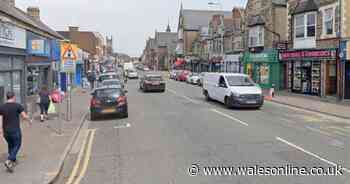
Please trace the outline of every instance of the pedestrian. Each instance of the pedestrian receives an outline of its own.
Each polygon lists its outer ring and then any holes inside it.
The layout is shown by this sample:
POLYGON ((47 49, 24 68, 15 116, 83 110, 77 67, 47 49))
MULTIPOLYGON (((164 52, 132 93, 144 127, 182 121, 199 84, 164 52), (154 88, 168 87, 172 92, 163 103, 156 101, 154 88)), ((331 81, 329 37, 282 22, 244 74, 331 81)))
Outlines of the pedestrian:
POLYGON ((90 84, 91 90, 93 90, 95 86, 95 84, 94 86, 96 79, 96 74, 94 73, 95 72, 89 71, 88 76, 88 80, 90 84))
POLYGON ((45 86, 44 85, 39 93, 39 97, 40 115, 40 121, 43 122, 44 122, 45 119, 48 119, 48 112, 49 106, 51 102, 50 93, 47 87, 45 86))
POLYGON ((22 141, 22 135, 20 125, 20 116, 25 120, 29 121, 30 126, 32 123, 32 121, 24 110, 24 107, 20 104, 16 103, 16 98, 14 92, 7 92, 6 96, 7 100, 6 103, 0 106, 0 116, 2 117, 2 121, 0 124, 0 134, 2 134, 8 145, 8 159, 4 162, 5 166, 9 172, 13 172, 13 168, 17 163, 17 154, 20 149, 22 141))

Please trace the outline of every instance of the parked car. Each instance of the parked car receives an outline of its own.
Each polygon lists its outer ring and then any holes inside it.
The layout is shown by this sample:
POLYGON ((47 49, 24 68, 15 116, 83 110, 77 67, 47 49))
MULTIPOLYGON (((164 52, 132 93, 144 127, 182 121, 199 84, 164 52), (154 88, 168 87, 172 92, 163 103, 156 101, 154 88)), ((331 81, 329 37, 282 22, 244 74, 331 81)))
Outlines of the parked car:
POLYGON ((198 84, 199 82, 199 74, 197 73, 190 73, 192 74, 188 75, 187 80, 186 82, 192 84, 198 84))
POLYGON ((144 66, 143 71, 149 71, 151 70, 147 67, 145 67, 144 66))
POLYGON ((106 86, 108 87, 103 87, 97 88, 91 93, 92 97, 90 103, 90 114, 91 120, 95 120, 100 117, 102 117, 107 115, 116 114, 120 115, 124 118, 128 118, 128 106, 126 94, 127 91, 119 87, 113 86, 106 86))
POLYGON ((204 77, 203 89, 203 93, 207 100, 211 100, 212 99, 224 103, 228 108, 235 107, 252 107, 259 108, 264 104, 264 99, 261 88, 252 81, 248 76, 244 74, 222 73, 206 73, 204 77))
POLYGON ((98 82, 103 82, 104 80, 113 79, 121 79, 118 77, 120 77, 117 73, 113 72, 109 72, 107 73, 103 73, 98 76, 98 82))
POLYGON ((185 70, 180 73, 179 74, 178 76, 177 74, 177 80, 180 81, 186 81, 187 80, 187 76, 190 75, 191 72, 186 70, 185 70))
POLYGON ((127 73, 127 77, 130 79, 138 79, 138 73, 134 70, 128 70, 127 73))
POLYGON ((198 84, 199 86, 203 86, 203 81, 205 73, 203 72, 199 74, 199 79, 198 84))
POLYGON ((124 84, 121 80, 117 79, 107 79, 109 80, 105 80, 101 83, 101 87, 104 86, 119 86, 124 89, 125 85, 124 84))
POLYGON ((166 85, 165 81, 164 81, 162 76, 158 74, 146 74, 141 78, 139 88, 145 92, 150 91, 158 91, 165 92, 166 86, 166 85))

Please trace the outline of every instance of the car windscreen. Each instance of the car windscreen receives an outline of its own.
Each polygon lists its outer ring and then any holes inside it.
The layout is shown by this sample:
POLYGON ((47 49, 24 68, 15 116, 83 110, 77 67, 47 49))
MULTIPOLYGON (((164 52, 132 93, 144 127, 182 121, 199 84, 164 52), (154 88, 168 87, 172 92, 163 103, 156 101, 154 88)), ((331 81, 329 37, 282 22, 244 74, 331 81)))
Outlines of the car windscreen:
POLYGON ((95 97, 102 98, 107 98, 105 97, 112 98, 110 97, 115 98, 116 98, 122 95, 122 90, 117 88, 110 88, 106 89, 102 89, 96 90, 95 95, 97 96, 95 97))
POLYGON ((145 80, 152 81, 162 81, 162 77, 160 76, 149 76, 145 78, 147 79, 145 80))
POLYGON ((255 86, 255 84, 249 77, 245 76, 226 76, 227 81, 229 86, 255 86))

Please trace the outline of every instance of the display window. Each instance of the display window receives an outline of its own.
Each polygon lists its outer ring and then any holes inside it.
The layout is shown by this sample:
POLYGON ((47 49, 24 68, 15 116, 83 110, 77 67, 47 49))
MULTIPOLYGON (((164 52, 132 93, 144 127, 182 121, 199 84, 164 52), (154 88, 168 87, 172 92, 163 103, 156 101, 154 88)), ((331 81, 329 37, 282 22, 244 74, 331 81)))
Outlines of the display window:
POLYGON ((288 85, 292 90, 293 92, 307 94, 318 95, 320 94, 321 76, 320 71, 321 73, 321 63, 318 61, 314 61, 310 62, 306 61, 295 61, 288 64, 288 74, 289 76, 288 85))

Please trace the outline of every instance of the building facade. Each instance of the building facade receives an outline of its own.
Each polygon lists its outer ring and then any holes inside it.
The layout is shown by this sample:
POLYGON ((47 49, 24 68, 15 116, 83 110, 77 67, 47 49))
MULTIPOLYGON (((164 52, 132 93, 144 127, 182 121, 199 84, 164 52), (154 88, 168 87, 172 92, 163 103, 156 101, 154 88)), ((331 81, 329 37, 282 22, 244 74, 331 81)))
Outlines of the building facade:
POLYGON ((282 67, 278 57, 277 45, 286 41, 287 29, 287 10, 286 6, 287 4, 285 0, 248 0, 247 6, 245 12, 245 52, 243 57, 244 67, 244 72, 250 75, 256 83, 258 83, 261 87, 266 89, 271 88, 279 89, 283 88, 283 79, 282 67))
POLYGON ((338 52, 340 38, 339 31, 340 18, 339 9, 339 5, 337 0, 307 0, 303 1, 291 0, 288 3, 288 37, 289 47, 287 51, 281 52, 280 57, 284 67, 286 80, 285 81, 286 88, 291 92, 324 97, 332 96, 337 97, 341 95, 340 85, 341 86, 340 68, 338 52))

